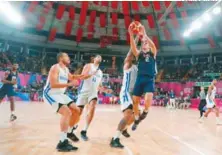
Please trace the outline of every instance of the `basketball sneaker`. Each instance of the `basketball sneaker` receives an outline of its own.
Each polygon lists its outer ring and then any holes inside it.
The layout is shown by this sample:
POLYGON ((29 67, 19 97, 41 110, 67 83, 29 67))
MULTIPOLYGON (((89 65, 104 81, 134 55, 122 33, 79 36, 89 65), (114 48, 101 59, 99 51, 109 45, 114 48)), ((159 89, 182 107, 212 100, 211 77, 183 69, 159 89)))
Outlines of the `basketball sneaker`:
POLYGON ((143 110, 143 112, 139 117, 140 122, 141 121, 145 119, 147 116, 148 112, 144 112, 143 110))
POLYGON ((113 137, 110 144, 111 147, 118 148, 124 148, 124 146, 120 143, 120 139, 118 138, 114 139, 113 137))
POLYGON ((204 123, 204 117, 203 115, 200 119, 199 117, 199 123, 204 123))
POLYGON ((60 152, 69 152, 78 150, 78 148, 73 146, 69 143, 67 139, 66 140, 62 142, 60 141, 57 146, 56 149, 60 152))
POLYGON ((132 130, 135 131, 135 129, 136 131, 138 124, 139 126, 140 120, 135 120, 133 125, 132 126, 132 130))
POLYGON ((18 117, 13 114, 11 114, 10 119, 11 122, 15 121, 17 118, 18 117))
POLYGON ((67 137, 73 141, 74 142, 78 142, 79 140, 79 138, 73 133, 67 133, 67 137))
POLYGON ((124 137, 129 138, 130 136, 130 135, 127 131, 127 129, 123 131, 122 134, 124 137))
POLYGON ((80 134, 81 134, 81 138, 85 141, 88 141, 87 132, 83 130, 82 130, 80 134))

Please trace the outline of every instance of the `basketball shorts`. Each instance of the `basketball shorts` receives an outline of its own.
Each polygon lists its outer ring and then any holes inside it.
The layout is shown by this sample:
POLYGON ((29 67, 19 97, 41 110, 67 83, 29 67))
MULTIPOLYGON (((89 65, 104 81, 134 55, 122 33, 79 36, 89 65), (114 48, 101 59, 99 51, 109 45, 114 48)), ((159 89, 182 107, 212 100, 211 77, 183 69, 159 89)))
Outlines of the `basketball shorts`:
POLYGON ((121 109, 123 112, 130 107, 132 107, 133 103, 132 97, 131 96, 129 92, 121 91, 120 94, 120 99, 121 109))
POLYGON ((3 99, 7 94, 7 97, 11 97, 16 96, 16 92, 12 89, 14 88, 8 88, 2 87, 0 90, 0 99, 3 99))
POLYGON ((214 108, 216 105, 214 101, 210 99, 207 98, 206 101, 207 102, 206 107, 209 108, 214 108))
POLYGON ((202 99, 200 102, 199 106, 198 107, 199 110, 202 111, 203 111, 205 106, 206 106, 206 99, 202 99))
POLYGON ((137 96, 141 96, 145 93, 153 93, 155 90, 155 83, 154 78, 148 76, 142 75, 138 75, 136 80, 134 88, 133 95, 137 96))
POLYGON ((79 107, 83 106, 81 107, 83 107, 87 104, 91 102, 92 100, 96 100, 97 102, 98 98, 98 94, 96 93, 80 93, 77 98, 76 105, 79 107))
POLYGON ((44 102, 51 105, 55 112, 58 112, 59 108, 63 105, 67 105, 68 107, 71 103, 75 102, 67 95, 65 94, 53 94, 45 93, 44 91, 43 96, 43 98, 44 102))

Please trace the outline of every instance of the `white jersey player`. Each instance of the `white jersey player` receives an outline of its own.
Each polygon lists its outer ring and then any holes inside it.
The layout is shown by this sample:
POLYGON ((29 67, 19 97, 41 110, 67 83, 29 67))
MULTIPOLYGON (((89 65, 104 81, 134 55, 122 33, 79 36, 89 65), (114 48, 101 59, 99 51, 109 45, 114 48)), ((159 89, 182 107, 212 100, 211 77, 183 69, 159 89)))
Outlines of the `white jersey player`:
MULTIPOLYGON (((94 115, 95 109, 98 99, 98 92, 100 88, 102 81, 103 74, 101 70, 100 71, 99 66, 102 60, 102 56, 98 55, 94 57, 93 63, 86 64, 83 69, 82 74, 83 75, 94 74, 90 78, 83 80, 80 85, 79 88, 78 96, 76 104, 80 108, 80 112, 79 117, 82 113, 83 109, 86 104, 89 104, 88 109, 88 111, 86 119, 86 123, 83 130, 81 131, 81 135, 82 139, 86 141, 88 140, 87 133, 88 128, 92 120, 94 115)), ((79 119, 77 122, 78 123, 79 119)))
POLYGON ((71 119, 72 119, 71 116, 76 113, 78 113, 78 109, 74 103, 72 99, 71 99, 66 95, 64 94, 67 87, 77 85, 77 80, 74 79, 80 79, 85 77, 82 75, 71 75, 67 67, 70 63, 70 61, 69 56, 65 53, 59 53, 57 56, 58 63, 54 65, 51 67, 48 75, 48 79, 45 87, 44 88, 43 94, 44 102, 47 103, 53 107, 55 111, 61 115, 60 126, 61 131, 60 140, 57 146, 57 150, 62 152, 66 152, 73 151, 79 149, 76 147, 74 147, 68 142, 67 137, 71 139, 72 139, 72 134, 67 134, 68 130, 72 128, 73 128, 74 124, 70 123, 71 119), (70 83, 67 82, 70 81, 70 83))
POLYGON ((217 81, 218 80, 214 79, 208 89, 208 94, 207 92, 206 100, 207 104, 206 105, 207 110, 204 115, 204 116, 201 117, 200 122, 201 123, 203 123, 204 119, 204 118, 208 117, 209 113, 213 112, 213 110, 215 111, 216 115, 216 124, 219 125, 221 124, 221 121, 219 119, 219 109, 216 104, 215 100, 216 92, 216 85, 217 81))
POLYGON ((118 128, 116 134, 112 139, 110 145, 112 147, 119 148, 123 148, 124 146, 120 143, 120 139, 119 138, 121 134, 128 138, 130 136, 127 131, 127 126, 131 125, 133 123, 134 119, 133 108, 133 104, 132 97, 131 97, 136 79, 137 75, 137 66, 133 64, 133 62, 135 59, 133 55, 130 50, 124 62, 124 65, 123 70, 124 74, 120 94, 121 110, 122 110, 124 116, 123 117, 119 123, 118 128))

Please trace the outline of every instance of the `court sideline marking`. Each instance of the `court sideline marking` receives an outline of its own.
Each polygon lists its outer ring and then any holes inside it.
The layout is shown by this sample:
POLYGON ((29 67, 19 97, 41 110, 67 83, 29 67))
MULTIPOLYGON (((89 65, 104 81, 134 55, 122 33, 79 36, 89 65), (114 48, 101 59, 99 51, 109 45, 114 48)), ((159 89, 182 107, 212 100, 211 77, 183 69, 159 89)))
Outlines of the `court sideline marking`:
POLYGON ((207 155, 205 154, 192 146, 192 145, 180 139, 179 137, 171 135, 170 133, 164 131, 160 128, 156 126, 155 125, 155 129, 172 138, 173 139, 186 146, 190 149, 196 152, 201 155, 207 155))
POLYGON ((124 149, 127 153, 127 155, 134 155, 132 151, 126 146, 125 145, 124 149))

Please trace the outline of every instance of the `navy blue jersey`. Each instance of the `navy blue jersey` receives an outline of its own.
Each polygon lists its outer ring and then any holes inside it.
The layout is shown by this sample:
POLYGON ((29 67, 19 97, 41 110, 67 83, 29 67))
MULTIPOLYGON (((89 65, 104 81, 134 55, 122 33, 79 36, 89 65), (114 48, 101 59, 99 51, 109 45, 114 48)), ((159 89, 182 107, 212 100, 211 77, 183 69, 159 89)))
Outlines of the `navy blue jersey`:
MULTIPOLYGON (((11 71, 9 71, 9 74, 7 78, 5 79, 8 81, 16 80, 18 76, 18 75, 17 71, 16 73, 14 73, 11 71)), ((13 88, 13 84, 6 84, 8 83, 2 85, 4 86, 1 87, 9 88, 13 88)))
POLYGON ((149 51, 150 52, 145 53, 142 51, 141 51, 138 58, 138 75, 147 75, 145 76, 155 77, 155 76, 157 72, 156 65, 156 61, 154 57, 154 54, 153 53, 149 51))
POLYGON ((170 92, 169 95, 172 100, 173 98, 174 100, 175 96, 174 92, 170 92))

